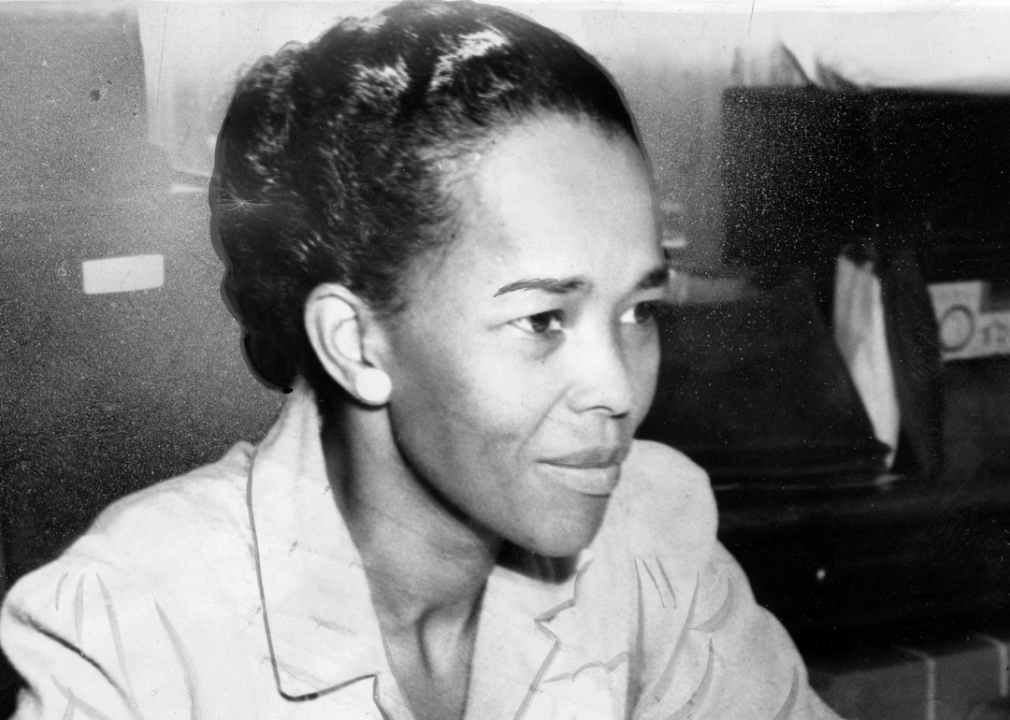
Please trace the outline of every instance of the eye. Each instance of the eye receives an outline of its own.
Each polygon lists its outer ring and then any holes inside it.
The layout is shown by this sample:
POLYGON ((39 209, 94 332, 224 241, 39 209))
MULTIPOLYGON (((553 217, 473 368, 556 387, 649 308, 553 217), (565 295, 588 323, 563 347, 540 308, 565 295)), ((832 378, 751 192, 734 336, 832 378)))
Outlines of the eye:
POLYGON ((559 310, 552 310, 528 316, 514 321, 514 324, 521 329, 535 335, 546 335, 562 331, 562 322, 564 318, 563 312, 559 310))
POLYGON ((620 319, 621 323, 630 324, 643 325, 653 321, 656 315, 658 303, 655 301, 644 301, 636 304, 622 315, 620 319))

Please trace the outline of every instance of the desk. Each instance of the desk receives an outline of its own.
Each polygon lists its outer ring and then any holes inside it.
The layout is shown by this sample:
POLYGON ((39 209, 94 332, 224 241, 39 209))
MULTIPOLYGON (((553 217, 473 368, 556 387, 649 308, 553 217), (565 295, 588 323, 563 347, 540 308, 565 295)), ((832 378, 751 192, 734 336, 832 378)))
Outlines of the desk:
POLYGON ((881 483, 871 480, 858 487, 827 490, 737 487, 716 490, 721 514, 719 537, 747 571, 758 601, 781 619, 807 657, 869 650, 894 643, 912 644, 1010 628, 1010 474, 1000 477, 984 473, 968 481, 957 483, 946 477, 930 482, 914 477, 895 477, 881 483))

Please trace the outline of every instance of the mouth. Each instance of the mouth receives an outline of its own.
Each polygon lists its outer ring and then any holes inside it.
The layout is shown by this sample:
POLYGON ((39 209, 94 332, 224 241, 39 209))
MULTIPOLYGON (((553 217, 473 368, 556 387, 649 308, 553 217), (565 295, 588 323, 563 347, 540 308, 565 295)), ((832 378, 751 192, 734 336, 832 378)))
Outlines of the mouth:
POLYGON ((630 451, 630 447, 618 446, 600 446, 540 461, 558 483, 578 493, 591 496, 606 497, 613 493, 619 481, 621 465, 630 451))

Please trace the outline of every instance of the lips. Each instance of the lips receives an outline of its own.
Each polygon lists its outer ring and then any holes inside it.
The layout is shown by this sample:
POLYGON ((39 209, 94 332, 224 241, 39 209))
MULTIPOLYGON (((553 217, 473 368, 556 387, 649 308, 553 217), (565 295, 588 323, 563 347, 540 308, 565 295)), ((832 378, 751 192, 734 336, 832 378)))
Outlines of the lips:
POLYGON ((553 478, 562 485, 581 494, 596 496, 608 496, 615 490, 620 478, 620 467, 630 451, 630 446, 596 446, 541 461, 553 478))

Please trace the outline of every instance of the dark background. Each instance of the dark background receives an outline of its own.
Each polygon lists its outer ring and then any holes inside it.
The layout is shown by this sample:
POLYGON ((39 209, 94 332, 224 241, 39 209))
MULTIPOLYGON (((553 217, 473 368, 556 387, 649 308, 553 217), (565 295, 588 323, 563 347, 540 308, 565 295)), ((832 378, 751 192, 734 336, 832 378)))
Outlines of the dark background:
POLYGON ((281 396, 260 386, 247 371, 238 346, 239 327, 228 313, 217 291, 223 269, 210 244, 205 179, 172 172, 161 151, 148 143, 143 68, 136 16, 131 12, 18 6, 0 8, 0 393, 0 482, 4 570, 10 580, 49 558, 82 530, 110 499, 216 458, 238 439, 256 440, 270 423, 281 396), (165 256, 165 284, 162 288, 130 293, 84 295, 80 264, 87 259, 150 253, 165 256))

